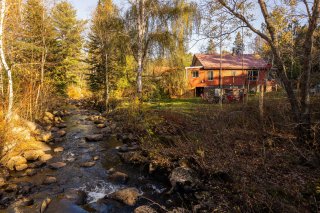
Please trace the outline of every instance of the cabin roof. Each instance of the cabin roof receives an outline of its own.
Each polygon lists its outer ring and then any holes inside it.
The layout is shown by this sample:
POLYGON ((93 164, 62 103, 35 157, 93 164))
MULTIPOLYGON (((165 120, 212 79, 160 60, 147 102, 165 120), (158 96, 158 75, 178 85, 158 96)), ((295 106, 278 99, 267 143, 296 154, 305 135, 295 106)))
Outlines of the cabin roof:
MULTIPOLYGON (((224 54, 226 55, 222 55, 222 68, 225 69, 267 69, 271 68, 271 65, 269 64, 263 59, 259 56, 254 54, 248 54, 240 55, 224 54), (242 57, 243 59, 243 66, 242 63, 242 57)), ((220 55, 218 54, 196 54, 193 58, 192 66, 198 66, 200 63, 202 67, 203 65, 203 69, 219 69, 220 67, 220 55)))

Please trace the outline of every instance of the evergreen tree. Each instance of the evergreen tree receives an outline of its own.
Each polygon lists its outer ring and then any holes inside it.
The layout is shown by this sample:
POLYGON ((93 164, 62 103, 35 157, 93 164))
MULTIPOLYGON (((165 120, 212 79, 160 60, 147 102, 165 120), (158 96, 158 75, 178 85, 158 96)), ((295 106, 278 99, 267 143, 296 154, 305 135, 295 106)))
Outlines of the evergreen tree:
POLYGON ((89 79, 90 89, 95 92, 96 97, 100 100, 104 100, 104 105, 107 109, 110 90, 115 91, 119 85, 120 79, 125 77, 124 73, 125 69, 124 67, 127 49, 127 37, 124 36, 123 27, 123 23, 119 15, 118 10, 111 0, 98 1, 99 2, 94 14, 91 29, 89 36, 88 49, 88 62, 90 66, 91 73, 89 75, 89 79))
POLYGON ((213 40, 214 39, 210 39, 206 50, 206 54, 215 54, 216 52, 216 45, 213 40))
POLYGON ((242 39, 241 33, 239 32, 238 32, 235 39, 234 43, 233 52, 234 54, 239 55, 243 53, 244 51, 244 45, 242 39))
POLYGON ((76 15, 76 11, 68 1, 62 1, 56 5, 52 10, 52 19, 55 31, 56 37, 56 45, 54 49, 54 58, 56 65, 52 73, 54 79, 57 86, 59 92, 64 93, 68 83, 73 82, 75 78, 75 73, 78 68, 79 63, 81 59, 81 52, 83 45, 83 41, 82 34, 84 27, 85 22, 77 19, 76 15))

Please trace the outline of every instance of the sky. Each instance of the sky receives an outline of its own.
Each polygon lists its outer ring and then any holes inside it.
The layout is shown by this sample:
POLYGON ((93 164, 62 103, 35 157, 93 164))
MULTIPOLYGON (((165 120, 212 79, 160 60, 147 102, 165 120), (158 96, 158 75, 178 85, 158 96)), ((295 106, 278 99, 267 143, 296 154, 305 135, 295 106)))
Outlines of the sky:
MULTIPOLYGON (((77 14, 80 19, 85 19, 90 20, 93 11, 97 5, 98 0, 69 0, 77 10, 77 14)), ((202 51, 207 44, 207 40, 203 40, 198 42, 195 41, 199 39, 198 38, 197 35, 194 35, 191 40, 189 46, 193 48, 188 50, 192 53, 198 53, 202 51)), ((125 8, 127 0, 114 0, 114 1, 120 9, 120 10, 125 8)), ((224 49, 230 50, 233 44, 234 36, 232 36, 229 40, 224 43, 225 48, 224 49)), ((257 28, 259 28, 261 24, 261 15, 260 18, 257 12, 256 16, 257 20, 254 24, 257 28)), ((250 42, 254 37, 254 36, 246 38, 246 43, 250 43, 250 42)), ((247 47, 245 47, 246 50, 250 49, 247 47)))

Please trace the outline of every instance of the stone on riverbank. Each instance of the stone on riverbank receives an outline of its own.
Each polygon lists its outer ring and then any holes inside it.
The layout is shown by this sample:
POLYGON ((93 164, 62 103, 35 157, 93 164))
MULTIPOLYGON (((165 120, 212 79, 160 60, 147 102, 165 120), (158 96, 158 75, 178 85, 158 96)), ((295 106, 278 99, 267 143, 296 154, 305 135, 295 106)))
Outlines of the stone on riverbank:
POLYGON ((23 154, 23 157, 26 158, 27 161, 33 161, 37 160, 37 159, 45 154, 44 151, 40 150, 27 150, 29 151, 25 151, 23 154))
POLYGON ((114 183, 123 184, 127 183, 127 182, 129 179, 128 175, 124 173, 120 172, 113 172, 115 173, 111 173, 108 178, 108 180, 114 183))
POLYGON ((28 168, 28 165, 26 164, 21 164, 19 165, 18 165, 14 168, 16 168, 16 171, 22 171, 28 168))
POLYGON ((115 200, 119 201, 125 204, 130 206, 134 206, 135 205, 137 201, 139 196, 139 192, 138 189, 134 188, 124 188, 126 189, 122 189, 111 194, 110 197, 111 198, 115 200))
POLYGON ((80 164, 80 167, 88 167, 86 168, 91 167, 95 166, 96 162, 92 161, 94 162, 85 162, 80 164))
POLYGON ((89 142, 96 142, 104 140, 103 139, 103 135, 101 134, 92 134, 94 135, 89 135, 85 137, 86 141, 89 142))
POLYGON ((47 176, 43 182, 43 184, 48 185, 52 184, 57 182, 57 178, 52 176, 48 176, 48 178, 47 176))
POLYGON ((51 159, 52 159, 52 155, 50 154, 46 154, 42 155, 39 159, 40 161, 45 162, 51 159))
POLYGON ((26 164, 27 162, 26 158, 25 158, 21 156, 16 156, 14 157, 13 157, 8 161, 6 165, 8 169, 13 170, 18 167, 19 168, 21 167, 19 166, 26 164))
POLYGON ((54 148, 54 152, 56 153, 65 151, 64 150, 64 148, 62 147, 56 147, 58 148, 54 148))
POLYGON ((54 162, 56 163, 52 163, 49 165, 51 169, 59 169, 66 166, 66 163, 62 162, 54 162))
POLYGON ((156 213, 158 212, 149 206, 145 205, 143 206, 137 207, 134 211, 134 213, 156 213))

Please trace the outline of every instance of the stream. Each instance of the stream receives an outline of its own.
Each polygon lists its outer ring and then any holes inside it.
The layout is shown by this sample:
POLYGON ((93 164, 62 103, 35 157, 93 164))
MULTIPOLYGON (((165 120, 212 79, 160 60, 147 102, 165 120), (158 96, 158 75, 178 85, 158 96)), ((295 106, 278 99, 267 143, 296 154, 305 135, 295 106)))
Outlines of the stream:
POLYGON ((99 115, 98 111, 81 109, 71 105, 66 109, 71 113, 63 119, 67 127, 64 129, 67 133, 63 140, 52 145, 52 150, 57 147, 63 147, 63 151, 58 153, 48 152, 54 157, 45 165, 36 169, 36 173, 32 176, 25 175, 25 171, 19 172, 12 172, 8 181, 13 187, 12 191, 5 192, 2 199, 12 200, 11 205, 6 209, 0 210, 0 212, 39 212, 43 201, 50 197, 51 201, 45 212, 55 212, 59 213, 76 212, 133 212, 136 207, 145 204, 151 205, 152 201, 164 205, 161 200, 164 200, 162 196, 163 192, 167 190, 167 186, 155 180, 146 173, 142 168, 122 163, 118 155, 117 147, 123 145, 121 141, 118 141, 116 136, 111 136, 99 142, 86 142, 85 136, 92 134, 100 133, 101 130, 91 121, 87 118, 94 115, 99 115), (125 187, 134 187, 138 189, 141 196, 135 206, 128 206, 103 197, 125 187), (80 190, 86 193, 85 202, 78 205, 66 201, 63 197, 69 190, 80 190), (118 171, 127 174, 129 178, 128 182, 124 184, 113 183, 108 180, 109 170, 118 171), (13 203, 20 198, 26 198, 31 199, 33 204, 29 206, 17 206, 13 203), (56 162, 62 162, 66 164, 65 166, 57 169, 52 169, 49 165, 56 162), (43 184, 43 182, 48 176, 56 178, 56 182, 51 184, 43 184), (95 162, 95 165, 91 167, 81 167, 80 165, 87 162, 95 162))

